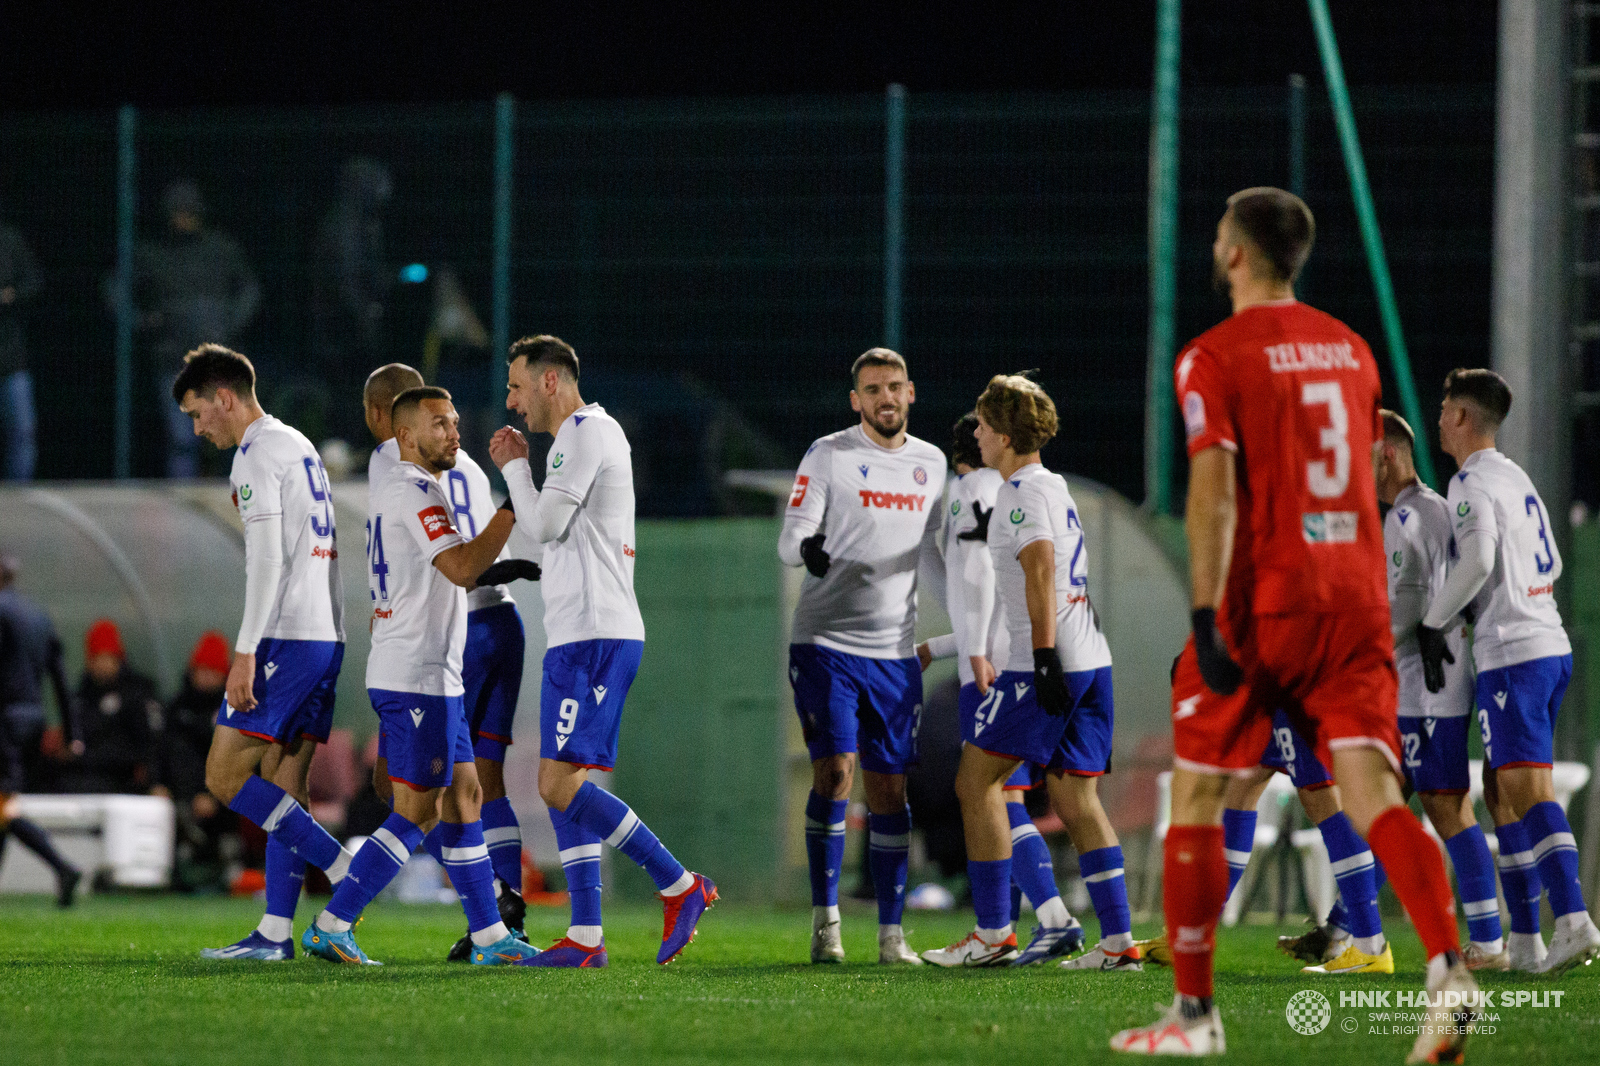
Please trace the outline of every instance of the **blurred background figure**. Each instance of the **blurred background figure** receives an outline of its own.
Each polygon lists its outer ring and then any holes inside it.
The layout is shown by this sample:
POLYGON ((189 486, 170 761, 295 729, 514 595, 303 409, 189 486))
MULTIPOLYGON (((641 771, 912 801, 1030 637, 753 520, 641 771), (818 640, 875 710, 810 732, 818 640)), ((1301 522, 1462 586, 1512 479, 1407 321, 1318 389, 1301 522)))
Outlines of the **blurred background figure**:
POLYGON ((385 255, 383 212, 394 191, 388 167, 367 157, 353 157, 344 164, 339 181, 338 199, 321 221, 317 239, 313 299, 313 368, 320 376, 332 401, 324 407, 322 433, 309 424, 302 428, 314 441, 332 435, 348 441, 361 440, 362 429, 353 397, 359 395, 366 376, 373 366, 390 361, 386 340, 386 309, 395 275, 385 255))
POLYGON ((188 890, 209 886, 221 886, 227 857, 223 842, 235 829, 235 816, 205 789, 205 764, 232 657, 227 639, 218 631, 206 631, 193 648, 181 691, 166 705, 162 729, 157 742, 159 782, 154 791, 169 796, 175 804, 178 830, 175 883, 188 890))
POLYGON ((81 733, 82 750, 65 764, 60 790, 75 793, 147 793, 155 783, 155 738, 162 729, 162 710, 152 681, 128 666, 119 628, 112 620, 102 618, 92 623, 85 636, 85 672, 76 694, 75 717, 81 733))
POLYGON ((15 556, 0 553, 0 713, 13 740, 19 745, 22 768, 21 792, 38 793, 56 791, 57 765, 45 756, 43 743, 47 729, 43 682, 48 677, 54 689, 61 718, 61 737, 55 746, 81 750, 81 735, 74 720, 73 702, 64 671, 62 646, 52 621, 39 604, 15 588, 20 565, 15 556))
POLYGON ((56 872, 59 905, 70 906, 81 873, 58 854, 43 830, 25 818, 16 817, 12 797, 21 791, 35 791, 26 780, 26 766, 40 762, 40 740, 44 731, 43 676, 48 672, 55 687, 69 743, 74 744, 60 643, 49 619, 37 605, 13 588, 19 565, 13 557, 0 556, 0 859, 10 835, 34 852, 56 872))
POLYGON ((42 277, 33 253, 17 229, 0 220, 0 435, 4 448, 2 472, 5 480, 30 480, 34 474, 37 453, 35 436, 36 428, 32 378, 28 367, 25 325, 27 313, 42 287, 42 277))
POLYGON ((165 472, 168 477, 194 477, 199 471, 199 439, 194 436, 192 422, 170 401, 170 388, 186 352, 207 341, 231 346, 255 317, 262 296, 257 277, 239 245, 231 237, 204 226, 206 207, 195 183, 180 179, 167 185, 160 202, 165 225, 159 237, 140 242, 135 251, 133 297, 148 358, 157 409, 163 412, 167 429, 165 472))

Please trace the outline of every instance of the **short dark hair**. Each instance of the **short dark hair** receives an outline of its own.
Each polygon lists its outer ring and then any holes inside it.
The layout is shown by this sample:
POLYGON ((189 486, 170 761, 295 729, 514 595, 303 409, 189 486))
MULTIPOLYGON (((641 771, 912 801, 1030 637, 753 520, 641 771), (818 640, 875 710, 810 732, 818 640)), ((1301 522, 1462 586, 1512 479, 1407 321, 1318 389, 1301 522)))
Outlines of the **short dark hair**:
POLYGON ((253 399, 256 379, 253 365, 247 357, 220 344, 206 343, 188 352, 184 358, 184 364, 172 386, 172 396, 180 405, 189 390, 207 398, 213 398, 218 387, 226 387, 240 398, 253 399))
POLYGON ((579 379, 580 365, 574 347, 554 335, 535 335, 519 339, 510 346, 508 354, 508 365, 513 364, 520 358, 525 358, 530 369, 540 364, 562 372, 575 382, 579 379))
POLYGON ((395 397, 391 409, 391 422, 398 424, 403 416, 412 410, 419 408, 424 400, 433 399, 452 400, 451 394, 442 387, 424 385, 407 389, 395 397))
POLYGON ((854 362, 851 369, 852 386, 858 385, 860 372, 869 367, 887 367, 896 368, 910 375, 904 356, 888 348, 874 347, 861 354, 854 362))
POLYGON ((1293 283, 1308 258, 1315 238, 1315 222, 1311 211, 1301 198, 1284 190, 1271 187, 1255 187, 1237 192, 1228 198, 1228 209, 1240 234, 1262 254, 1276 281, 1293 283))
POLYGON ((1411 451, 1415 450, 1415 433, 1407 421, 1396 412, 1386 409, 1379 409, 1383 427, 1383 438, 1385 442, 1404 447, 1411 451))
POLYGON ((1480 428, 1492 433, 1503 422, 1511 407, 1513 395, 1505 379, 1495 371, 1485 368, 1456 368, 1448 373, 1444 382, 1444 398, 1470 402, 1478 411, 1484 424, 1480 428))
POLYGON ((953 464, 961 464, 973 468, 979 468, 984 466, 981 453, 975 435, 978 423, 976 412, 968 412, 957 419, 952 428, 951 460, 953 464))
POLYGON ((392 412, 393 403, 396 397, 406 389, 419 387, 426 383, 419 371, 405 364, 396 362, 379 367, 370 374, 364 386, 363 393, 364 402, 392 412))

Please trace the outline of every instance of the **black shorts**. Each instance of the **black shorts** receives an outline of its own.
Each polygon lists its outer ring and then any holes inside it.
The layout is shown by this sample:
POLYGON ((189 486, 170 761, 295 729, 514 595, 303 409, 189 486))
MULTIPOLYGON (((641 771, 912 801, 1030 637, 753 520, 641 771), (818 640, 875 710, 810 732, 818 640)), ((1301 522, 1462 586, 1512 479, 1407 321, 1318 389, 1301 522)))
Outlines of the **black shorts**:
POLYGON ((0 708, 0 795, 8 795, 23 791, 25 775, 21 744, 15 736, 7 714, 0 708))

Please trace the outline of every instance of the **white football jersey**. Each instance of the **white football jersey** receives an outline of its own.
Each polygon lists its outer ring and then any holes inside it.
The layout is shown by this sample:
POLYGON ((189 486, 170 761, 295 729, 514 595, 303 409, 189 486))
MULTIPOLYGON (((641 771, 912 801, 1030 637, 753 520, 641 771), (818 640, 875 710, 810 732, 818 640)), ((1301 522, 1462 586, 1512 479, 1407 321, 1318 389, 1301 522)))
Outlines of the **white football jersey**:
POLYGON ((1032 625, 1027 608, 1025 576, 1017 555, 1028 545, 1043 540, 1053 541, 1055 558, 1056 645, 1064 670, 1071 673, 1098 669, 1113 664, 1110 651, 1089 597, 1087 547, 1082 527, 1065 479, 1037 463, 1029 463, 1001 484, 995 499, 995 513, 989 527, 988 543, 994 562, 999 602, 1003 606, 1010 639, 1010 655, 1006 670, 1033 672, 1032 625))
MULTIPOLYGON (((1383 523, 1389 597, 1394 604, 1398 594, 1418 598, 1424 612, 1443 586, 1456 550, 1447 500, 1419 481, 1401 490, 1383 523)), ((1396 663, 1399 675, 1399 715, 1436 718, 1465 716, 1472 712, 1474 681, 1463 621, 1457 617, 1445 630, 1446 642, 1456 662, 1444 662, 1445 686, 1439 693, 1429 693, 1424 683, 1421 653, 1413 630, 1402 635, 1396 643, 1396 663)))
POLYGON ((368 580, 373 602, 371 647, 365 680, 368 688, 446 696, 463 694, 462 665, 467 623, 466 594, 432 564, 439 553, 466 542, 454 526, 450 501, 439 481, 418 465, 401 460, 373 490, 370 502, 371 531, 368 552, 368 580))
POLYGON ((591 402, 569 416, 558 429, 546 460, 546 473, 542 493, 559 492, 580 504, 565 532, 546 546, 541 580, 548 647, 586 640, 607 639, 645 640, 645 630, 633 586, 636 551, 634 493, 630 446, 619 423, 600 406, 591 402))
POLYGON ((805 574, 792 628, 792 643, 818 645, 869 658, 898 659, 914 657, 917 610, 917 566, 924 551, 936 555, 941 519, 940 488, 946 461, 938 448, 910 435, 898 449, 886 449, 870 440, 859 425, 816 440, 801 462, 784 518, 783 541, 795 543, 820 531, 832 563, 825 578, 805 574))
POLYGON ((1571 646, 1555 602, 1554 587, 1562 572, 1562 562, 1544 504, 1524 470, 1496 449, 1484 449, 1470 455, 1449 484, 1448 499, 1457 544, 1470 532, 1485 532, 1497 540, 1496 562, 1492 573, 1473 602, 1475 613, 1473 651, 1479 672, 1542 658, 1570 654, 1571 646))
POLYGON ((330 485, 318 453, 303 434, 274 417, 267 414, 249 424, 233 458, 230 479, 234 502, 244 523, 281 516, 283 571, 263 638, 344 642, 342 589, 338 572, 334 501, 330 485))
POLYGON ((946 566, 946 602, 956 640, 958 673, 962 684, 974 683, 971 656, 983 655, 997 671, 1004 669, 1009 658, 1009 633, 1004 624, 1004 612, 997 599, 993 557, 985 540, 962 540, 959 535, 977 528, 975 508, 980 506, 991 511, 1003 480, 997 470, 982 467, 962 475, 952 475, 947 483, 943 538, 946 566))

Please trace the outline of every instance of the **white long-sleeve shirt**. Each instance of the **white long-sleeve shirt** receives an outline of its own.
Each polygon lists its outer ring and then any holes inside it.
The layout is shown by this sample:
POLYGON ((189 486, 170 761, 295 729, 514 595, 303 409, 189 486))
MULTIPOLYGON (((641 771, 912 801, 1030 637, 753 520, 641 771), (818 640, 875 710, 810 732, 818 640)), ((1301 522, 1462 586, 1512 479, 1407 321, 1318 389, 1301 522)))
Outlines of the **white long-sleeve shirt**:
POLYGON ((1453 618, 1444 633, 1455 663, 1444 662, 1445 686, 1438 694, 1426 691, 1421 656, 1414 629, 1444 585, 1455 548, 1448 502, 1426 485, 1417 482, 1400 491, 1384 521, 1384 537, 1392 625, 1399 678, 1399 712, 1400 716, 1457 717, 1472 713, 1474 681, 1461 618, 1453 618))
POLYGON ((981 467, 964 475, 953 475, 947 483, 943 535, 946 576, 946 603, 956 647, 958 674, 963 685, 975 682, 970 658, 983 655, 997 671, 1004 668, 1009 657, 1009 638, 1004 611, 997 598, 994 561, 986 541, 964 540, 959 535, 977 528, 976 506, 992 511, 1003 480, 996 470, 981 467))
POLYGON ((1442 629, 1471 602, 1475 611, 1473 653, 1479 671, 1496 669, 1536 659, 1570 654, 1571 646, 1555 602, 1554 587, 1562 572, 1562 562, 1542 499, 1523 470, 1496 449, 1489 448, 1470 454, 1450 483, 1448 496, 1458 557, 1440 593, 1430 604, 1425 624, 1442 629))
POLYGON ((832 563, 826 577, 805 576, 794 618, 792 642, 815 644, 867 658, 898 659, 914 656, 917 612, 917 570, 920 559, 937 560, 941 513, 940 495, 945 459, 936 447, 910 435, 898 449, 887 449, 871 441, 859 425, 816 440, 801 462, 785 515, 778 547, 780 559, 788 566, 801 566, 800 542, 821 531, 832 563))

